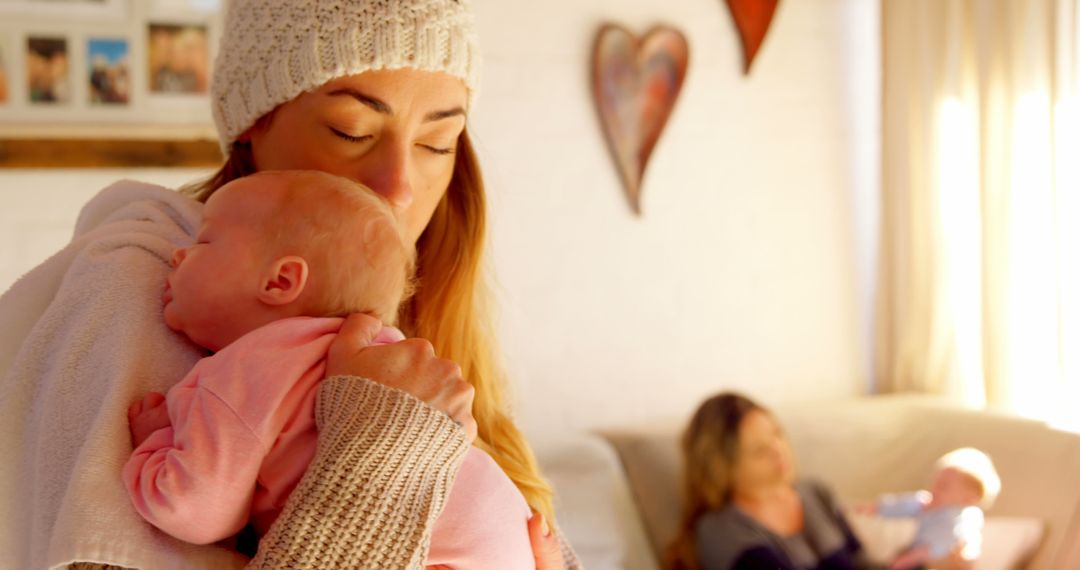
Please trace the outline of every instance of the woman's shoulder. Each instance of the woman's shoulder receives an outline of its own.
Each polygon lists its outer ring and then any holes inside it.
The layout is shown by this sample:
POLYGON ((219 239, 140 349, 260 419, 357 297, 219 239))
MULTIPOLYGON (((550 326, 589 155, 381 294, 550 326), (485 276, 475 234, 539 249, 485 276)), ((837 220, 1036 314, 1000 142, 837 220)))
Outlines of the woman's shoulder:
POLYGON ((745 519, 734 505, 729 505, 721 509, 709 511, 705 513, 697 520, 696 527, 699 533, 704 530, 711 531, 729 531, 746 525, 745 519))
POLYGON ((832 489, 825 483, 819 479, 811 478, 804 478, 795 482, 794 486, 797 491, 804 500, 810 499, 831 509, 837 506, 836 500, 832 489))

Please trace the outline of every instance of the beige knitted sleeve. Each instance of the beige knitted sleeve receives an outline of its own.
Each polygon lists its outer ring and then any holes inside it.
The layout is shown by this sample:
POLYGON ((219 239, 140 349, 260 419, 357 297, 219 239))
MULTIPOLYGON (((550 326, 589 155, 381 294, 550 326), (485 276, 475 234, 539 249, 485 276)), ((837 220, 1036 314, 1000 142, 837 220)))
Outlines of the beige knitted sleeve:
POLYGON ((465 431, 448 416, 408 394, 362 378, 333 377, 324 381, 317 397, 316 420, 319 431, 317 454, 287 503, 282 514, 261 541, 258 553, 247 568, 251 569, 306 568, 422 568, 428 554, 432 525, 442 510, 469 444, 465 431))
POLYGON ((560 544, 560 549, 562 556, 565 570, 584 570, 584 567, 577 555, 561 531, 557 531, 560 544))

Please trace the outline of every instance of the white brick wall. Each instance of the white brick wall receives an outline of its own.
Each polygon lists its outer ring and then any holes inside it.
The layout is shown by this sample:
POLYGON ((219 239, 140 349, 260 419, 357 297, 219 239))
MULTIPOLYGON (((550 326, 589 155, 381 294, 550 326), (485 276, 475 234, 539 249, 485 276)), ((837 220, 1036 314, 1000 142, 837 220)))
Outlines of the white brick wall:
POLYGON ((163 170, 87 170, 26 170, 0 171, 0 291, 5 291, 23 274, 64 246, 70 239, 80 207, 100 190, 121 178, 133 178, 172 187, 206 174, 205 170, 187 169, 163 170))
MULTIPOLYGON (((521 420, 531 432, 602 426, 648 416, 685 414, 706 394, 725 388, 747 390, 768 402, 848 396, 863 390, 867 377, 879 142, 879 18, 876 0, 800 0, 781 3, 770 35, 749 78, 742 76, 738 42, 723 0, 479 0, 476 5, 486 64, 479 106, 471 120, 491 192, 493 260, 501 312, 500 335, 521 420), (631 216, 598 126, 589 88, 588 64, 595 28, 611 18, 639 31, 660 21, 682 28, 691 43, 691 63, 683 94, 646 173, 642 220, 631 216)), ((47 172, 0 172, 0 288, 65 243, 79 206, 97 190, 127 173, 105 171, 47 172)), ((173 186, 196 177, 196 172, 148 171, 133 176, 173 186)))

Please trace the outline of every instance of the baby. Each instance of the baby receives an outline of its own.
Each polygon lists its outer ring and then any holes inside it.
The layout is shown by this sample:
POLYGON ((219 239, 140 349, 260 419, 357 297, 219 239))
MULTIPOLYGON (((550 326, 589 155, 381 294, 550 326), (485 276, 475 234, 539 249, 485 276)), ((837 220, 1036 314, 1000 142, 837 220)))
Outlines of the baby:
POLYGON ((937 461, 929 491, 883 496, 872 510, 884 517, 915 517, 919 523, 913 544, 898 556, 891 566, 895 570, 920 567, 932 561, 945 559, 962 543, 962 557, 969 560, 978 557, 981 551, 984 518, 983 509, 991 506, 1000 491, 1001 483, 991 460, 985 453, 973 448, 962 448, 948 453, 937 461))
MULTIPOLYGON (((306 172, 264 172, 226 184, 207 201, 195 245, 175 251, 163 296, 165 324, 215 354, 201 360, 167 395, 151 394, 128 409, 135 451, 123 469, 123 480, 136 509, 149 523, 182 540, 206 545, 233 536, 250 522, 260 537, 270 528, 313 457, 317 439, 314 410, 317 389, 324 376, 326 355, 347 314, 363 311, 391 324, 409 288, 414 255, 386 204, 367 188, 327 173, 306 172)), ((444 510, 433 528, 428 565, 455 568, 534 568, 526 523, 531 513, 523 496, 490 456, 473 446, 466 454, 444 510)), ((405 338, 399 330, 384 326, 374 343, 392 343, 405 338)))

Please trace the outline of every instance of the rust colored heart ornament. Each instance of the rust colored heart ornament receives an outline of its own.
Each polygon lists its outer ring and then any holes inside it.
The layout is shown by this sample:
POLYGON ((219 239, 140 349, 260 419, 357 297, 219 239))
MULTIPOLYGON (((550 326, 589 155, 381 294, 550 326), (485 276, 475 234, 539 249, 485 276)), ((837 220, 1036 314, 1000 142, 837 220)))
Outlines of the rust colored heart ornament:
POLYGON ((779 0, 726 0, 737 28, 739 32, 744 53, 744 73, 749 74, 753 62, 767 34, 777 7, 779 0))
POLYGON ((688 63, 688 45, 684 35, 671 27, 656 27, 640 39, 623 27, 607 24, 599 31, 594 49, 593 76, 594 95, 605 134, 632 209, 637 215, 641 215, 641 183, 648 161, 669 117, 681 90, 688 63))

